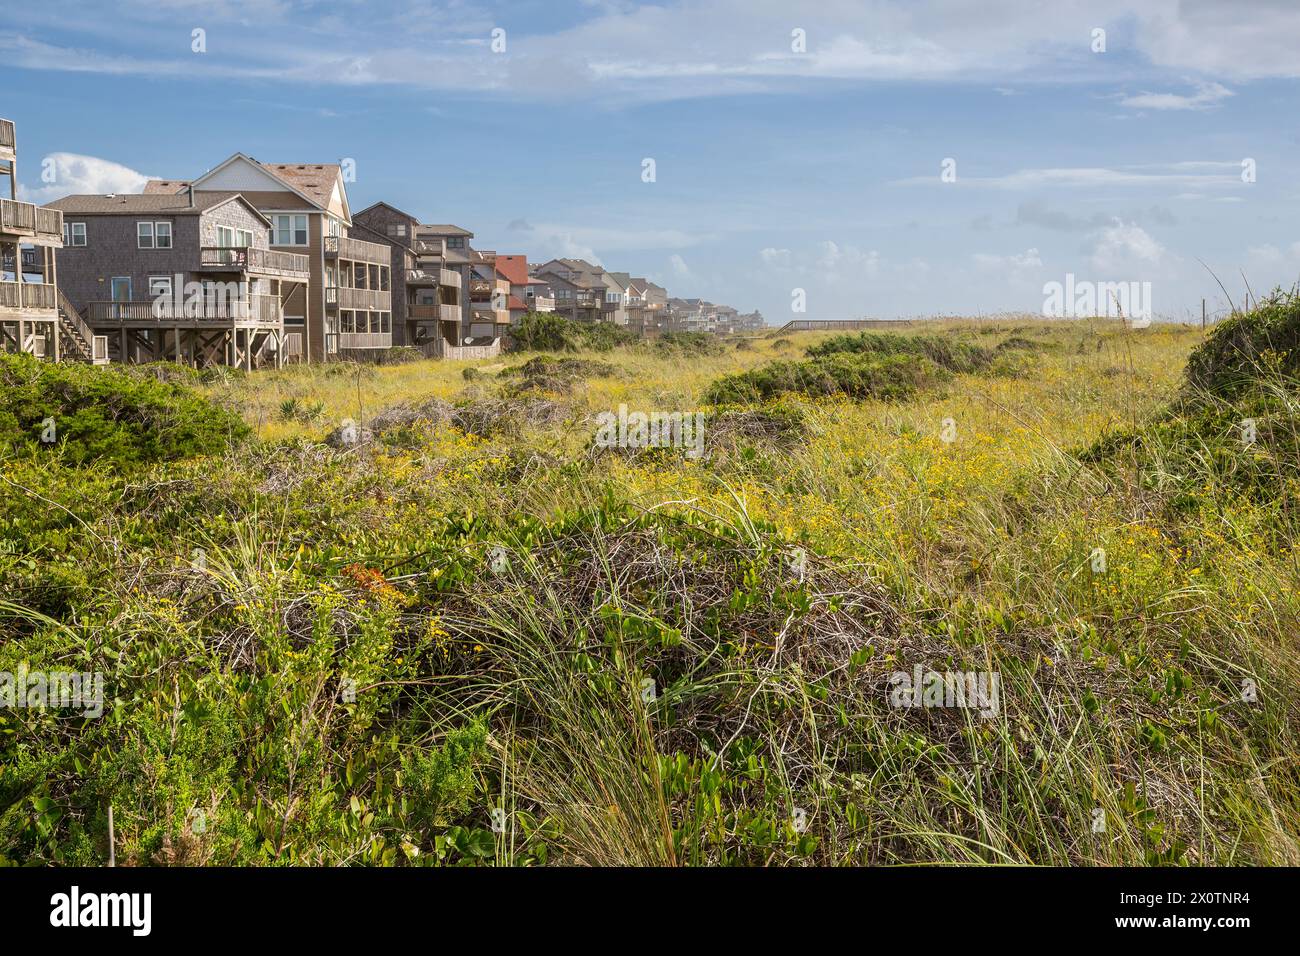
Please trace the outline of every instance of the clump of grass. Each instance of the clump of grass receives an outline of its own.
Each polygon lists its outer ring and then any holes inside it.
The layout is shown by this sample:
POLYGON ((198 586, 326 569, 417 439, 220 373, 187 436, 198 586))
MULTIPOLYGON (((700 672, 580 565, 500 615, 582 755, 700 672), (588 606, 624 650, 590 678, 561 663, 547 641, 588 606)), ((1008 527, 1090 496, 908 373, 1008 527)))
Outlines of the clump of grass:
POLYGON ((932 361, 921 355, 900 352, 891 354, 833 354, 802 361, 780 361, 719 379, 706 391, 706 401, 715 404, 737 404, 767 400, 790 392, 811 396, 843 396, 856 399, 903 400, 942 381, 947 373, 932 361))
POLYGON ((1216 325, 1205 342, 1189 357, 1186 374, 1188 384, 1191 389, 1228 399, 1253 388, 1273 374, 1300 379, 1300 287, 1287 292, 1276 290, 1248 312, 1238 314, 1216 325))
POLYGON ((511 348, 516 351, 544 351, 571 352, 587 349, 595 351, 609 351, 616 347, 629 345, 637 342, 637 336, 626 328, 605 322, 591 323, 578 323, 553 313, 527 313, 511 330, 511 348))
POLYGON ((725 351, 725 346, 718 336, 705 332, 685 331, 681 332, 665 332, 653 341, 653 348, 660 353, 679 353, 709 355, 720 354, 725 351))
POLYGON ((844 353, 862 355, 891 356, 903 354, 923 356, 942 368, 961 373, 976 372, 989 366, 994 356, 989 349, 948 336, 928 335, 903 335, 863 331, 856 334, 836 335, 806 349, 810 357, 823 357, 844 353))
POLYGON ((549 385, 564 386, 585 378, 600 377, 612 377, 621 374, 620 367, 602 360, 562 357, 538 356, 522 364, 502 370, 498 377, 510 379, 518 379, 523 387, 543 387, 549 385))

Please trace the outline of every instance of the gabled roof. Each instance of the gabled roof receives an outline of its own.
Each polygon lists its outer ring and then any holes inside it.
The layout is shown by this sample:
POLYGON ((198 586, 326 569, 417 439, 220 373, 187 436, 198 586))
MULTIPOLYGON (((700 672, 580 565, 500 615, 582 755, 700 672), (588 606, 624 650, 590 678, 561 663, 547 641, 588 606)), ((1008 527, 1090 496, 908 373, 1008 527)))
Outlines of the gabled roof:
POLYGON ((496 267, 499 274, 513 285, 523 285, 528 283, 528 264, 526 255, 500 255, 496 256, 496 267))
POLYGON ((625 272, 605 272, 607 276, 618 282, 622 289, 627 290, 632 284, 632 280, 629 274, 625 272))
POLYGON ((57 209, 72 215, 199 215, 234 200, 243 204, 269 228, 272 224, 257 208, 238 192, 224 191, 195 191, 194 206, 190 205, 188 193, 172 194, 159 193, 121 194, 81 194, 65 196, 48 204, 48 208, 57 209))
POLYGON ((384 201, 379 201, 372 204, 354 215, 354 219, 374 209, 381 207, 385 208, 417 224, 418 224, 418 218, 384 201))
MULTIPOLYGON (((266 164, 238 152, 191 182, 175 180, 150 180, 145 187, 145 193, 165 192, 174 185, 177 193, 191 185, 198 191, 206 191, 203 185, 234 164, 244 163, 266 174, 272 183, 296 195, 318 209, 328 211, 333 198, 337 195, 342 206, 344 217, 350 226, 351 215, 341 177, 341 166, 337 164, 266 164)), ((240 192, 263 194, 266 190, 242 186, 240 192)))

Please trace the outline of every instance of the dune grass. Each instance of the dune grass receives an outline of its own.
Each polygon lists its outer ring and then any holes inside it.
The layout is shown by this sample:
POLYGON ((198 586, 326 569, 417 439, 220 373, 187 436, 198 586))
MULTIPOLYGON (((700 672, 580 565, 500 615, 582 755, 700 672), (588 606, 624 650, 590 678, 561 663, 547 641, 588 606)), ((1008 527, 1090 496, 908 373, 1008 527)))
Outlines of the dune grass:
POLYGON ((3 615, 0 667, 106 669, 116 720, 80 720, 21 710, 0 713, 0 852, 15 862, 97 862, 105 850, 106 805, 114 805, 119 861, 198 863, 799 864, 806 863, 1274 864, 1299 862, 1296 533, 1287 429, 1296 421, 1293 383, 1276 379, 1248 462, 1229 427, 1241 408, 1226 399, 1206 428, 1185 426, 1183 368, 1204 334, 1172 325, 1129 331, 1115 322, 946 321, 907 328, 930 346, 887 341, 891 355, 933 354, 945 336, 981 359, 887 399, 785 393, 774 402, 715 390, 717 381, 842 348, 824 334, 755 335, 740 349, 633 346, 551 356, 606 364, 522 367, 536 352, 485 361, 298 368, 208 381, 201 394, 243 416, 255 435, 241 448, 120 476, 37 461, 11 462, 4 475, 19 512, 6 525, 0 572, 13 604, 48 616, 3 615), (623 405, 647 412, 708 411, 716 432, 699 460, 672 450, 592 456, 595 414, 623 405), (914 669, 998 674, 998 710, 892 706, 891 676, 914 669), (343 419, 366 422, 403 403, 418 411, 352 448, 321 444, 343 419), (422 423, 418 409, 432 398, 513 425, 466 434, 445 416, 422 423))

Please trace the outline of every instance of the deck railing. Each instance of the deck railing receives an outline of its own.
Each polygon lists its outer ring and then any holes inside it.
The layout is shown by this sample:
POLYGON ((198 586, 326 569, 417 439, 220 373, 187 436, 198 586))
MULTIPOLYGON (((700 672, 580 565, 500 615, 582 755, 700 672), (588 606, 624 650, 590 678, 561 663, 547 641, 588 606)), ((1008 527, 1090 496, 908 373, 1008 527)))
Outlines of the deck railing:
POLYGON ((200 267, 206 269, 226 269, 234 271, 248 270, 262 272, 310 274, 309 256, 251 247, 203 247, 200 252, 200 267))
POLYGON ((325 289, 325 301, 327 305, 336 305, 342 309, 373 311, 391 311, 391 291, 331 286, 325 289))
POLYGON ((55 310, 57 306, 57 290, 54 285, 45 283, 11 282, 0 281, 0 308, 31 310, 55 310))
POLYGON ((15 148, 16 144, 14 123, 10 120, 0 119, 0 148, 11 150, 15 148))
POLYGON ((252 294, 245 300, 234 299, 230 300, 213 299, 178 303, 166 300, 158 302, 154 300, 121 302, 101 301, 88 303, 87 322, 96 327, 121 323, 155 322, 161 324, 177 322, 212 322, 221 323, 280 324, 282 320, 282 305, 277 295, 252 294))
POLYGON ((338 335, 340 349, 386 349, 392 346, 392 332, 379 332, 351 333, 343 332, 338 335))
POLYGON ((59 210, 48 209, 29 203, 5 199, 0 199, 0 232, 12 232, 36 235, 42 237, 62 239, 63 223, 63 213, 59 210))
POLYGON ((324 253, 328 256, 335 256, 350 260, 381 264, 391 263, 391 247, 384 244, 343 237, 331 236, 324 239, 324 253))

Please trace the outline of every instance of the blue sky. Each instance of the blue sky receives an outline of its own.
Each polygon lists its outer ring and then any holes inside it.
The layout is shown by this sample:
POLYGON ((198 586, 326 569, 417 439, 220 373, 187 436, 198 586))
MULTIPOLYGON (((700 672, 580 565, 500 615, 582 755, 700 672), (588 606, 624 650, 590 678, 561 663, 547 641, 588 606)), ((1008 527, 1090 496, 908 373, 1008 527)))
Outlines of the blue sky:
POLYGON ((1155 312, 1178 319, 1225 304, 1209 265, 1239 302, 1247 279, 1255 292, 1300 279, 1300 126, 1298 122, 1300 7, 1294 0, 1093 2, 870 0, 808 4, 759 0, 635 3, 216 0, 51 0, 0 22, 0 75, 19 134, 21 184, 26 198, 44 202, 68 192, 137 191, 144 176, 193 177, 238 150, 269 162, 356 162, 353 209, 383 199, 427 221, 452 221, 476 232, 476 245, 540 259, 571 254, 660 281, 678 296, 701 296, 786 321, 795 289, 805 290, 809 318, 1039 311, 1046 281, 1151 281, 1155 312), (956 181, 941 182, 942 162, 955 160, 956 181), (1254 159, 1256 181, 1242 182, 1244 159, 1254 159), (642 182, 645 158, 655 160, 655 182, 642 182), (40 179, 46 157, 58 174, 53 184, 40 179), (505 51, 492 50, 493 30, 504 30, 505 51), (194 52, 194 30, 204 30, 206 52, 194 52))

